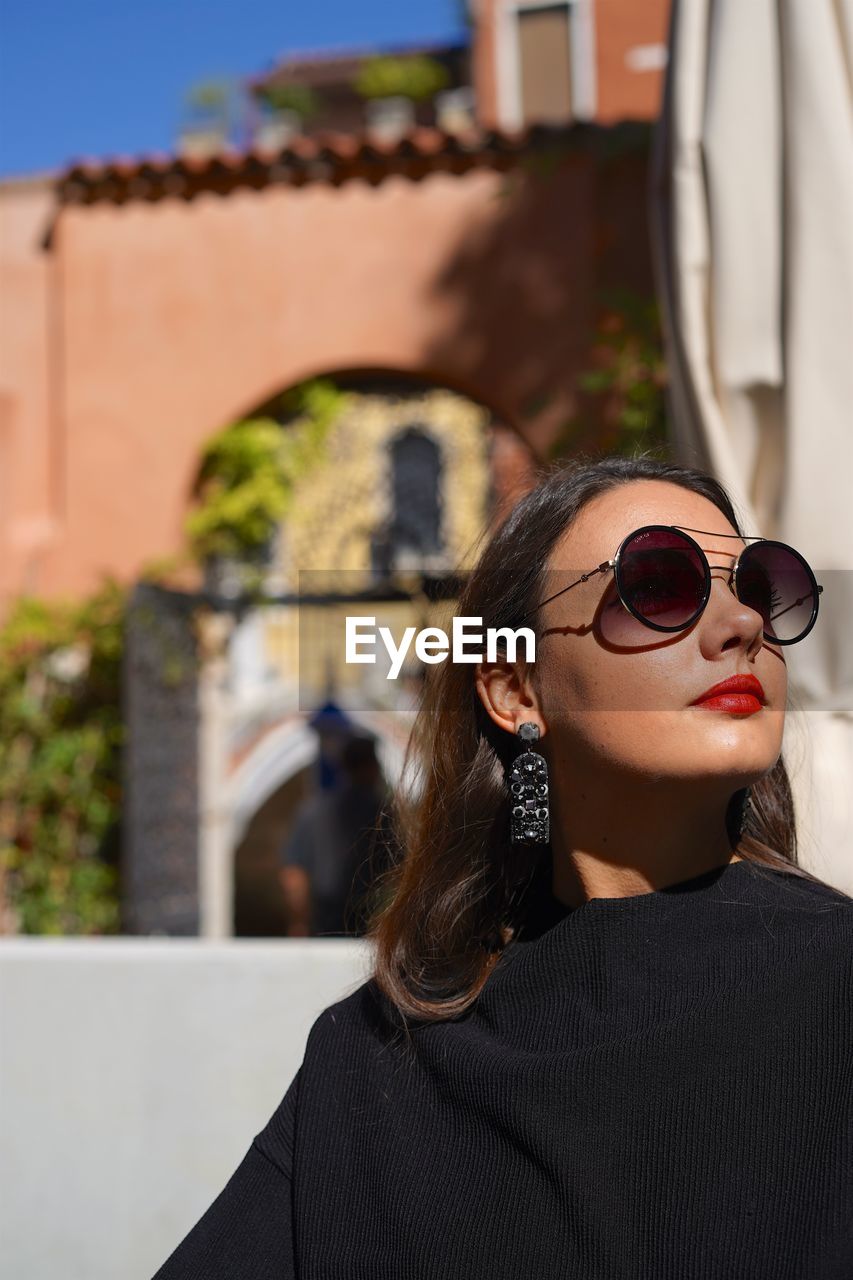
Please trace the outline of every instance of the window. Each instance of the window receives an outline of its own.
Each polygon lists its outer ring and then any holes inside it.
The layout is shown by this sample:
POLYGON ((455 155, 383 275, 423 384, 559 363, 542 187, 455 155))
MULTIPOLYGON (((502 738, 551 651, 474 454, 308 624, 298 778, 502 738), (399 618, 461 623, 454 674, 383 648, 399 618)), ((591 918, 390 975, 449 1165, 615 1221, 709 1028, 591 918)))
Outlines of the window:
POLYGON ((441 550, 441 483, 443 466, 439 446, 420 427, 413 425, 396 437, 391 444, 392 518, 390 537, 395 560, 399 551, 429 554, 441 550))
POLYGON ((570 7, 567 3, 518 8, 517 15, 520 104, 523 124, 542 123, 566 123, 572 119, 572 79, 571 22, 570 7))

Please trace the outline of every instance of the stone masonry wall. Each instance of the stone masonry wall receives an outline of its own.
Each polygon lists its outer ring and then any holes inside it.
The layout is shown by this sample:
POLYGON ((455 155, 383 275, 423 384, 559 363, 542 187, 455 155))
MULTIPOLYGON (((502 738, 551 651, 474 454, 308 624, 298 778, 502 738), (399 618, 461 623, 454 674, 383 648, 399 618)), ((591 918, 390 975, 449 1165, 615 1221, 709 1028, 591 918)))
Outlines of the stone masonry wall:
POLYGON ((199 722, 198 665, 189 598, 142 584, 133 593, 128 620, 124 680, 124 711, 128 737, 125 755, 125 832, 122 858, 123 926, 126 932, 138 934, 196 935, 199 931, 199 722))

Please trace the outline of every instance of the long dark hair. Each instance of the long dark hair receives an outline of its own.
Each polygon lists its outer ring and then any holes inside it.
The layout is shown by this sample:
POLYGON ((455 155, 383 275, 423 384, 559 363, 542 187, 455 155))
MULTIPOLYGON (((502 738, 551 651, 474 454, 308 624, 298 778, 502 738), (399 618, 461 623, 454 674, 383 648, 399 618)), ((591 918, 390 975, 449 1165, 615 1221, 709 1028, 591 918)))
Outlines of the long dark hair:
MULTIPOLYGON (((368 924, 367 935, 375 944, 374 982, 405 1019, 436 1021, 458 1015, 475 1001, 497 960, 517 932, 518 909, 542 853, 509 843, 509 808, 503 770, 518 744, 487 715, 475 689, 474 666, 446 661, 431 668, 408 748, 404 774, 410 789, 399 796, 395 814, 401 858, 387 875, 383 903, 368 924)), ((578 462, 542 473, 541 482, 518 503, 501 527, 489 537, 456 605, 457 615, 482 618, 484 627, 513 627, 541 598, 543 578, 552 548, 591 499, 624 483, 642 479, 670 481, 709 499, 742 534, 732 504, 722 485, 708 474, 646 455, 578 462)), ((753 817, 735 847, 743 859, 816 880, 798 867, 793 802, 787 773, 781 755, 771 770, 752 786, 753 817)), ((734 795, 729 810, 742 808, 745 791, 734 795)))

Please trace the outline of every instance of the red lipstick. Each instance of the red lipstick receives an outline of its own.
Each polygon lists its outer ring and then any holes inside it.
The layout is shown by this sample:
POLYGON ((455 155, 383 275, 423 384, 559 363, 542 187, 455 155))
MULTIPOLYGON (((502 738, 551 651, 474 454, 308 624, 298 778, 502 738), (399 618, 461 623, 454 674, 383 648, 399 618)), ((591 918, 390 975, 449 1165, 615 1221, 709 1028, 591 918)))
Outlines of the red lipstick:
POLYGON ((766 703, 766 697, 760 681, 753 675, 734 675, 708 689, 689 705, 741 715, 750 715, 760 710, 766 703))

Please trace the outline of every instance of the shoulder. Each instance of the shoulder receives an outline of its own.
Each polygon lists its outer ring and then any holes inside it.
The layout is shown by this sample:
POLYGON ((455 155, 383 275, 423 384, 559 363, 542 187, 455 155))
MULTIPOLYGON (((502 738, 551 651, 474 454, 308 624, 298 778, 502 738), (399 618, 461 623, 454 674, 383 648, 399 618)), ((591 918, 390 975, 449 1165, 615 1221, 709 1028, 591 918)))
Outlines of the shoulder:
POLYGON ((383 994, 372 975, 346 996, 326 1007, 315 1020, 309 1032, 305 1057, 306 1064, 317 1055, 323 1056, 332 1044, 339 1047, 345 1041, 349 1049, 361 1045, 381 1044, 394 1039, 401 1029, 399 1019, 393 1006, 383 994))
POLYGON ((772 930, 784 918, 787 932, 801 957, 809 962, 808 969, 838 980, 847 988, 849 1006, 853 1011, 853 1003, 848 996, 853 987, 853 898, 843 890, 811 875, 781 872, 761 866, 751 866, 752 880, 762 909, 761 914, 764 925, 772 930))
POLYGON ((302 1062, 288 1089, 264 1128, 254 1138, 253 1145, 288 1177, 292 1174, 296 1135, 301 1124, 303 1129, 310 1118, 331 1114, 331 1103, 342 1095, 349 1086, 364 1080, 371 1064, 389 1035, 389 1021, 384 1006, 384 999, 371 978, 347 996, 327 1007, 317 1016, 310 1027, 302 1062))
POLYGON ((823 880, 813 873, 798 869, 785 870, 741 858, 743 872, 760 897, 780 905, 813 913, 838 914, 840 920, 848 917, 853 906, 853 898, 842 889, 823 880))
POLYGON ((308 825, 322 819, 334 806, 334 796, 322 791, 318 791, 305 799, 297 812, 296 822, 302 825, 308 825))
POLYGON ((807 920, 821 924, 830 924, 843 934, 853 929, 853 898, 842 889, 827 882, 810 872, 785 871, 750 862, 745 865, 745 873, 749 878, 758 902, 765 902, 807 920))

